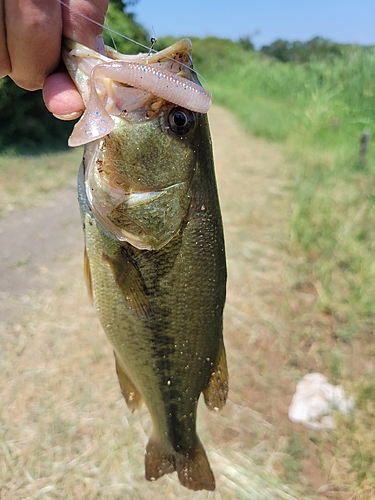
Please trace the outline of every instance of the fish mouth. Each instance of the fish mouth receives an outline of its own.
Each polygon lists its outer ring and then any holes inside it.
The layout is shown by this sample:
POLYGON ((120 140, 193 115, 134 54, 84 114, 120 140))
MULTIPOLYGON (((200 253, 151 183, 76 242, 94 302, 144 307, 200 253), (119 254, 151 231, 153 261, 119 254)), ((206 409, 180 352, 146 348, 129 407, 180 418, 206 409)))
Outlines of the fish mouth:
POLYGON ((85 74, 87 78, 88 78, 94 66, 102 62, 109 62, 111 59, 102 54, 79 43, 66 38, 64 38, 62 45, 62 57, 69 74, 77 86, 79 91, 81 91, 79 79, 77 81, 76 73, 79 67, 81 72, 85 74))
POLYGON ((108 135, 115 127, 113 117, 123 115, 125 111, 147 114, 156 98, 162 102, 174 104, 199 113, 206 113, 211 105, 212 99, 211 95, 203 89, 193 69, 191 54, 192 47, 190 39, 184 39, 161 51, 153 54, 123 55, 112 49, 105 47, 106 55, 102 54, 73 41, 64 39, 62 55, 68 71, 83 99, 85 110, 80 120, 75 126, 68 143, 71 146, 83 145, 108 135))
POLYGON ((192 57, 191 59, 192 45, 191 40, 187 38, 181 39, 170 46, 158 52, 133 54, 123 54, 110 47, 106 46, 104 47, 105 53, 101 53, 84 45, 67 38, 63 38, 62 47, 62 51, 64 62, 66 57, 70 57, 69 53, 73 51, 75 52, 71 55, 83 57, 91 57, 99 59, 103 62, 109 60, 132 61, 143 62, 147 64, 163 63, 173 60, 178 60, 183 65, 192 68, 192 57))
POLYGON ((186 78, 195 83, 200 84, 193 67, 191 54, 192 50, 192 44, 190 39, 185 38, 158 52, 154 52, 150 54, 142 53, 131 55, 122 54, 114 49, 103 45, 105 53, 101 53, 72 40, 64 37, 62 45, 62 57, 65 65, 70 75, 81 93, 84 89, 82 88, 83 74, 88 79, 95 65, 116 61, 135 62, 141 64, 148 64, 156 65, 160 68, 167 68, 171 72, 186 78), (78 69, 82 76, 77 77, 78 69))

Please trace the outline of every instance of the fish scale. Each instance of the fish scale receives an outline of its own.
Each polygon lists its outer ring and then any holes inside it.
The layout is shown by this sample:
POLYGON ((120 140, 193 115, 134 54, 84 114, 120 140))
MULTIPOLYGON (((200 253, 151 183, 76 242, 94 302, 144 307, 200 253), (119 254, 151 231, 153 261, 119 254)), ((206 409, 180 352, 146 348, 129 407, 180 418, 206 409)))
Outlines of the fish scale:
MULTIPOLYGON (((177 112, 173 103, 161 101, 157 113, 148 114, 149 105, 155 106, 155 96, 151 95, 148 105, 143 94, 140 108, 127 115, 114 118, 114 128, 107 136, 86 146, 84 161, 79 173, 79 200, 85 235, 85 270, 87 282, 103 328, 114 348, 117 372, 122 392, 130 409, 134 411, 144 401, 152 417, 153 433, 147 446, 145 461, 147 479, 153 480, 176 470, 181 483, 189 489, 214 489, 215 483, 205 452, 196 432, 196 417, 198 400, 202 391, 209 409, 220 408, 225 404, 228 389, 226 359, 222 333, 222 319, 226 286, 226 269, 223 233, 207 116, 177 107, 178 125, 172 121, 177 112), (164 198, 166 191, 175 185, 182 186, 173 192, 175 199, 164 198), (128 203, 130 190, 132 205, 128 203), (121 232, 126 225, 128 232, 121 232)), ((180 50, 190 51, 190 46, 185 43, 180 50)), ((176 55, 176 46, 169 52, 176 55)))

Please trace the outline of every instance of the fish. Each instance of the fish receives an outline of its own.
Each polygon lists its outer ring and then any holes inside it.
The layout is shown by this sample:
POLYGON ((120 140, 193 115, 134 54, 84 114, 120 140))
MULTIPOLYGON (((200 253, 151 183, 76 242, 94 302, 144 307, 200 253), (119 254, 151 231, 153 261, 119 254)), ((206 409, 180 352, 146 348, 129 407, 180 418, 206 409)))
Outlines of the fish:
POLYGON ((223 335, 223 311, 225 302, 227 274, 222 220, 215 177, 212 147, 207 114, 212 98, 200 83, 192 65, 192 45, 190 40, 184 39, 161 51, 128 56, 107 47, 98 52, 70 40, 64 40, 63 60, 84 101, 85 110, 69 138, 70 146, 86 145, 78 177, 78 195, 85 239, 84 272, 88 290, 99 316, 102 327, 114 349, 115 365, 121 391, 130 410, 134 411, 145 403, 151 416, 153 428, 145 453, 145 476, 150 482, 176 470, 181 485, 191 490, 215 490, 215 479, 205 451, 196 431, 197 407, 201 392, 208 408, 215 411, 224 407, 228 393, 228 372, 223 335))

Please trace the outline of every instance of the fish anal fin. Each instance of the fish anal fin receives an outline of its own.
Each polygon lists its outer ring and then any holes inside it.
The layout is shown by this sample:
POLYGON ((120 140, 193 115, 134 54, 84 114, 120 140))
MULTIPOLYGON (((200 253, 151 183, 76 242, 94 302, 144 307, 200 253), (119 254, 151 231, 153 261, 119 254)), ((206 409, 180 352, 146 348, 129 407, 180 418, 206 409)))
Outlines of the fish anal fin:
POLYGON ((211 375, 208 383, 203 392, 205 403, 210 410, 219 410, 223 408, 226 402, 228 393, 228 373, 225 349, 223 341, 221 341, 218 354, 213 373, 211 375))
POLYGON ((86 247, 85 245, 84 252, 84 277, 89 297, 91 301, 92 304, 93 302, 93 290, 91 274, 90 263, 86 247))
POLYGON ((142 397, 138 390, 129 378, 123 369, 120 363, 116 354, 114 352, 115 358, 116 372, 118 377, 120 388, 129 409, 133 412, 141 407, 142 403, 142 397))
POLYGON ((183 486, 193 491, 204 490, 214 491, 215 487, 215 480, 206 455, 202 445, 199 440, 195 447, 191 448, 186 454, 179 453, 174 451, 169 448, 163 448, 163 445, 153 438, 151 438, 147 446, 145 459, 146 475, 146 480, 153 481, 161 477, 166 474, 176 471, 180 481, 183 486))

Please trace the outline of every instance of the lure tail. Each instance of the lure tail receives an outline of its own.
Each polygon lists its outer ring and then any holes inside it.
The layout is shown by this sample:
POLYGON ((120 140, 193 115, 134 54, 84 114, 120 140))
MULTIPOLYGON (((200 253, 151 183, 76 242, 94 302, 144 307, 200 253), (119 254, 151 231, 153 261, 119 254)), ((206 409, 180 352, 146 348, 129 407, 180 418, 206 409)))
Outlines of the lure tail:
POLYGON ((215 480, 203 447, 198 439, 196 446, 192 448, 185 454, 178 453, 167 449, 159 442, 151 438, 147 446, 145 459, 146 473, 146 479, 150 481, 156 480, 166 474, 176 471, 182 485, 187 488, 194 491, 203 490, 213 491, 215 488, 215 480))

